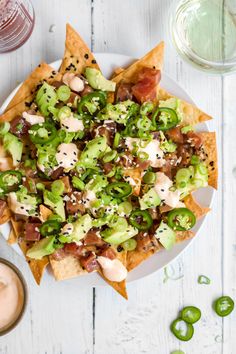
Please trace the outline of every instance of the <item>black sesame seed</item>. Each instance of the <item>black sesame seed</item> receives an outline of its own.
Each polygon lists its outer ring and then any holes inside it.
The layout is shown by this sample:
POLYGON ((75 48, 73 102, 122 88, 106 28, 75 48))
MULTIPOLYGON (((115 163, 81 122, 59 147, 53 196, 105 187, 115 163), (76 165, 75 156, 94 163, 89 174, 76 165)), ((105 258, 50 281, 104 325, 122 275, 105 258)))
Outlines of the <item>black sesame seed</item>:
POLYGON ((89 57, 90 56, 86 53, 84 56, 85 59, 88 59, 89 57))

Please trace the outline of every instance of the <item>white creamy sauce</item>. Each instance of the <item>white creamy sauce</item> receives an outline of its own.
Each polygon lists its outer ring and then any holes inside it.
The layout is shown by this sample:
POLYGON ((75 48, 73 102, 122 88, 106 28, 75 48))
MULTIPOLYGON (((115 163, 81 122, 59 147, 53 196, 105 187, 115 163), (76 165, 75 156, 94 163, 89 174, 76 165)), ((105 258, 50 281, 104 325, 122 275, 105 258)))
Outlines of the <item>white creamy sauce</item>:
POLYGON ((165 164, 164 153, 160 148, 160 142, 156 139, 151 140, 145 147, 141 147, 139 144, 143 142, 140 139, 136 138, 132 138, 128 137, 125 142, 129 150, 132 151, 133 149, 136 144, 138 148, 138 152, 142 152, 146 153, 150 157, 146 158, 151 162, 151 166, 154 167, 161 167, 165 164))
POLYGON ((164 202, 164 203, 173 208, 177 207, 179 204, 180 193, 178 190, 174 191, 170 191, 169 188, 172 187, 173 183, 169 178, 168 176, 161 172, 157 172, 156 175, 156 182, 154 187, 156 191, 159 196, 164 202))
POLYGON ((33 209, 32 208, 32 206, 28 204, 21 203, 17 200, 17 196, 15 192, 10 192, 8 196, 8 204, 10 208, 14 213, 22 215, 29 216, 29 210, 33 209))
POLYGON ((44 117, 37 115, 33 115, 26 112, 22 112, 24 113, 22 115, 25 120, 32 125, 44 123, 45 121, 44 117))
POLYGON ((76 91, 74 92, 79 92, 83 91, 84 87, 84 83, 83 80, 76 76, 75 74, 71 73, 65 73, 62 80, 63 82, 64 83, 72 89, 70 90, 76 91))
POLYGON ((127 277, 127 270, 123 264, 117 259, 112 260, 106 257, 98 256, 97 260, 101 267, 104 275, 108 280, 113 281, 119 282, 123 280, 127 277))
POLYGON ((71 143, 67 144, 63 143, 58 146, 56 155, 56 159, 59 165, 59 167, 62 167, 66 169, 72 169, 78 160, 78 153, 79 151, 77 147, 74 143, 71 143))
POLYGON ((72 234, 74 227, 72 223, 67 223, 66 226, 65 224, 61 230, 61 234, 66 236, 70 236, 68 235, 72 234))
POLYGON ((92 203, 97 200, 96 195, 93 191, 89 190, 88 190, 84 192, 82 198, 83 206, 84 204, 85 208, 92 208, 92 203))
POLYGON ((61 123, 61 127, 68 131, 69 132, 76 132, 84 130, 84 126, 82 120, 80 120, 76 118, 72 117, 74 116, 72 115, 68 117, 61 118, 60 123, 61 123))

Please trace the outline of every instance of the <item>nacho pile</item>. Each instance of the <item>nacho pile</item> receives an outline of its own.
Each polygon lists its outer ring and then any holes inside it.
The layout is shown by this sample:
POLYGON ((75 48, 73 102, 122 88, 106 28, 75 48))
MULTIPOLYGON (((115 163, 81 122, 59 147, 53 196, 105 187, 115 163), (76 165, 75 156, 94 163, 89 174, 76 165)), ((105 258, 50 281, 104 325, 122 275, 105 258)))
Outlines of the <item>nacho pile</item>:
POLYGON ((126 69, 119 69, 111 80, 106 79, 100 71, 95 58, 81 38, 71 26, 67 25, 65 52, 59 72, 42 62, 24 82, 8 106, 6 112, 0 116, 0 209, 1 223, 11 221, 12 229, 8 239, 9 244, 17 242, 25 255, 36 281, 40 283, 45 268, 50 263, 55 279, 62 280, 97 271, 114 289, 127 299, 126 282, 127 273, 150 256, 162 249, 169 250, 178 242, 191 238, 194 234, 191 230, 198 219, 210 210, 197 204, 192 194, 197 189, 208 186, 217 187, 217 162, 215 133, 195 131, 196 124, 212 118, 196 107, 168 93, 160 87, 164 45, 162 42, 142 58, 126 69))

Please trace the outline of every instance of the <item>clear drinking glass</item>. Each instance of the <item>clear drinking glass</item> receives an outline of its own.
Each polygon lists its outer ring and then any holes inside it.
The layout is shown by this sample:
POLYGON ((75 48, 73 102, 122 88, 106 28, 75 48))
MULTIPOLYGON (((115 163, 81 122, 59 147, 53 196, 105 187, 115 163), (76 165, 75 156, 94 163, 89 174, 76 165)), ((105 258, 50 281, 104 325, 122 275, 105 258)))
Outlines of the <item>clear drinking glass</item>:
POLYGON ((173 43, 180 55, 191 64, 200 69, 213 73, 218 73, 222 74, 236 71, 236 0, 183 0, 179 1, 174 1, 171 10, 170 19, 170 30, 173 43))
POLYGON ((0 53, 12 51, 23 45, 30 36, 33 30, 35 21, 34 10, 30 0, 0 0, 0 53))

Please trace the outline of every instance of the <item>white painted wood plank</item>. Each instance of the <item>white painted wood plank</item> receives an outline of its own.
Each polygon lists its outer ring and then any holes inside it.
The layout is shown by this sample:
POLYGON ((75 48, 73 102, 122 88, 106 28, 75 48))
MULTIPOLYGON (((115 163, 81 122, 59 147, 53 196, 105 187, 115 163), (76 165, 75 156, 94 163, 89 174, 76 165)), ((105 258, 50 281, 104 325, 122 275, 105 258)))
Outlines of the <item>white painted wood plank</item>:
MULTIPOLYGON (((60 283, 55 282, 52 277, 45 277, 40 288, 36 285, 24 259, 15 254, 13 250, 7 246, 4 240, 0 237, 0 256, 8 259, 17 265, 25 276, 29 290, 29 302, 26 314, 20 325, 12 332, 0 339, 0 354, 40 354, 44 353, 51 354, 89 354, 93 352, 92 310, 93 296, 91 288, 80 289, 76 284, 76 279, 60 283)), ((65 25, 68 21, 78 30, 90 46, 91 38, 91 13, 90 0, 77 1, 50 0, 35 1, 34 5, 36 14, 36 24, 32 37, 23 47, 14 52, 6 54, 0 56, 1 81, 0 94, 0 104, 16 85, 17 81, 22 81, 39 62, 43 60, 50 62, 62 57, 64 49, 65 31, 65 25), (55 23, 55 32, 49 32, 49 27, 55 23)))
MULTIPOLYGON (((223 294, 231 296, 235 301, 236 299, 236 229, 235 207, 236 191, 236 163, 235 159, 236 147, 235 133, 236 129, 236 122, 235 118, 236 106, 235 95, 236 87, 235 74, 224 78, 225 87, 224 94, 224 123, 223 130, 224 134, 223 147, 223 153, 224 157, 223 162, 223 169, 224 173, 223 196, 224 224, 223 231, 224 236, 223 251, 223 267, 222 274, 224 278, 223 287, 223 294)), ((223 320, 224 324, 224 354, 233 353, 235 352, 236 342, 236 317, 235 312, 223 320)))
MULTIPOLYGON (((219 192, 215 198, 212 212, 194 243, 179 260, 174 263, 174 267, 184 269, 184 279, 176 282, 169 282, 163 285, 163 273, 159 272, 128 286, 130 301, 126 302, 113 293, 111 289, 96 289, 95 344, 95 353, 128 353, 133 352, 138 354, 143 352, 167 354, 179 347, 187 353, 202 353, 206 354, 221 353, 222 345, 215 342, 215 336, 222 333, 222 321, 215 316, 211 308, 211 302, 221 291, 221 193, 219 192), (179 343, 171 334, 168 328, 170 323, 176 316, 180 308, 187 304, 199 306, 203 311, 203 318, 200 324, 196 326, 196 334, 190 343, 179 343), (197 285, 197 278, 199 274, 209 275, 212 279, 212 284, 207 287, 197 285)), ((134 56, 139 56, 151 49, 160 39, 166 39, 165 71, 178 81, 190 94, 199 106, 216 117, 215 123, 210 123, 212 129, 218 131, 218 143, 221 144, 221 79, 197 72, 188 66, 179 59, 170 45, 167 31, 169 6, 172 1, 142 1, 132 0, 125 2, 114 0, 109 1, 110 7, 105 0, 94 0, 94 51, 104 51, 128 54, 134 56)))

